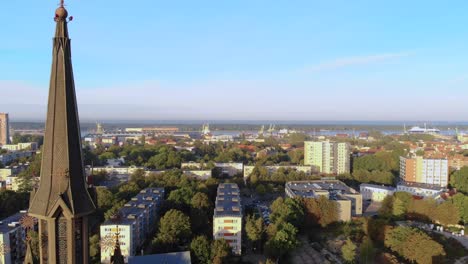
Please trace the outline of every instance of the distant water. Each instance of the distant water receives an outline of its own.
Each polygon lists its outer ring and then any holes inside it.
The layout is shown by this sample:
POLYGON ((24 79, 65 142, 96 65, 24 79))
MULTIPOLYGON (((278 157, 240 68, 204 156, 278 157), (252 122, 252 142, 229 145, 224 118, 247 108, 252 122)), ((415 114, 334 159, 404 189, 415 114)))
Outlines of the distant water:
MULTIPOLYGON (((337 134, 345 134, 351 137, 354 136, 358 137, 360 133, 364 132, 368 132, 368 130, 354 130, 356 131, 350 130, 318 130, 314 132, 312 130, 305 133, 312 136, 334 136, 337 134)), ((239 136, 243 134, 248 135, 257 135, 259 131, 251 131, 229 130, 216 130, 211 132, 211 134, 216 136, 223 135, 227 135, 235 137, 239 136)), ((403 134, 403 130, 380 130, 385 135, 394 135, 403 134)), ((456 134, 455 130, 441 130, 440 135, 453 136, 456 134)), ((94 131, 82 131, 81 135, 83 137, 90 133, 94 131)), ((269 133, 265 132, 265 136, 269 133)), ((277 135, 277 132, 272 133, 277 135)), ((199 132, 198 130, 193 132, 199 132)), ((183 133, 185 132, 180 132, 183 133)))

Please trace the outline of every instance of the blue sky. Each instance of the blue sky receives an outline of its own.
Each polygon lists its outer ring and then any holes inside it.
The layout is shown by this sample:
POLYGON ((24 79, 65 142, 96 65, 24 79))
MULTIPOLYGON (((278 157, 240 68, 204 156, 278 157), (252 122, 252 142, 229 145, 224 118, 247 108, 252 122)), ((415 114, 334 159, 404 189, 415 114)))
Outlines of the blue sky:
MULTIPOLYGON (((468 27, 468 1, 351 1, 347 0, 319 1, 208 0, 204 1, 182 0, 176 1, 66 0, 68 12, 75 17, 69 26, 80 115, 83 120, 133 119, 138 120, 211 119, 254 120, 399 120, 430 121, 437 120, 468 121, 468 27)), ((0 48, 0 111, 10 112, 12 120, 44 119, 51 62, 51 41, 54 31, 53 15, 58 1, 23 0, 19 1, 2 1, 0 8, 1 37, 0 48)))

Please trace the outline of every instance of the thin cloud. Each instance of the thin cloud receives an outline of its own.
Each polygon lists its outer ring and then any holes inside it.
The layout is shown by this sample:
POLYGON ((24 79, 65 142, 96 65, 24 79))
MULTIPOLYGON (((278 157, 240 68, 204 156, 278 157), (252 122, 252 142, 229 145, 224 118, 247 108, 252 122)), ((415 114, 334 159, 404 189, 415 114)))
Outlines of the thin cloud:
POLYGON ((306 67, 306 71, 317 71, 330 70, 347 67, 361 65, 365 65, 377 63, 399 58, 405 57, 409 56, 409 53, 385 53, 381 54, 362 56, 357 56, 341 58, 335 59, 330 61, 326 61, 310 67, 306 67))

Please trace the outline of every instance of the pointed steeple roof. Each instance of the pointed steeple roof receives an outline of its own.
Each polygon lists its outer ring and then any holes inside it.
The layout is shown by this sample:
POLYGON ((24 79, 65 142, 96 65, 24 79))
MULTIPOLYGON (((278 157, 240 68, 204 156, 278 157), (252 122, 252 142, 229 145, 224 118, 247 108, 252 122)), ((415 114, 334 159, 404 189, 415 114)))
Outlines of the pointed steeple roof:
POLYGON ((53 216, 56 212, 51 210, 59 205, 60 209, 67 211, 74 216, 82 216, 94 212, 95 206, 87 190, 84 171, 79 121, 71 56, 71 43, 68 33, 68 13, 61 0, 61 5, 55 12, 56 29, 53 41, 52 68, 51 74, 44 144, 43 148, 40 181, 39 187, 33 197, 29 213, 34 216, 53 216))
POLYGON ((114 251, 113 255, 111 257, 111 264, 125 264, 125 260, 124 257, 121 252, 119 238, 120 233, 116 233, 116 239, 114 251))
POLYGON ((34 260, 32 251, 31 246, 31 241, 29 240, 25 243, 27 243, 26 256, 25 254, 24 264, 34 264, 34 260))

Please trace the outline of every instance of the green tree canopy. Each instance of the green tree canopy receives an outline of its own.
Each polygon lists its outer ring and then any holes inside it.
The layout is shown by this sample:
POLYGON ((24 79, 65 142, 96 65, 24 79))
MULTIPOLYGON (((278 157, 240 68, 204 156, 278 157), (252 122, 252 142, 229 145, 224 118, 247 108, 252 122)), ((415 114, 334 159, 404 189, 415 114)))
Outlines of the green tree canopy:
POLYGON ((194 256, 194 262, 200 264, 207 264, 211 263, 211 244, 207 238, 206 236, 196 236, 192 241, 190 245, 191 253, 192 251, 192 256, 194 256))
POLYGON ((450 179, 450 183, 453 187, 457 188, 457 190, 464 193, 464 194, 468 195, 468 167, 466 166, 457 171, 456 171, 451 175, 450 179))
POLYGON ((157 236, 158 242, 168 245, 179 245, 183 241, 187 239, 191 236, 190 220, 189 217, 184 214, 180 211, 173 209, 167 212, 160 220, 159 232, 157 236))
POLYGON ((249 215, 247 218, 245 226, 247 236, 252 242, 256 242, 261 240, 265 231, 265 228, 263 220, 261 217, 256 217, 253 215, 249 215))
POLYGON ((343 246, 342 245, 341 252, 343 257, 347 263, 354 263, 354 262, 356 258, 356 252, 357 246, 348 238, 343 246))

